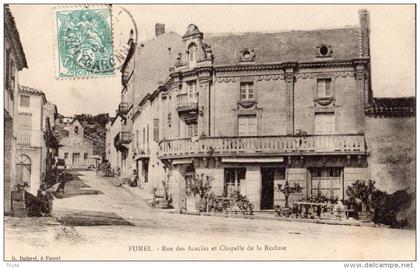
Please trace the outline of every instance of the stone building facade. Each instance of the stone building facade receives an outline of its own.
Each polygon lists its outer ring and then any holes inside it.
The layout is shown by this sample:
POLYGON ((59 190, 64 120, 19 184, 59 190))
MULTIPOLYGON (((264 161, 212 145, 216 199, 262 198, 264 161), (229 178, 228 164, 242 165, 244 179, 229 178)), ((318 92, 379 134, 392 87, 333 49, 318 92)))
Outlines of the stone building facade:
POLYGON ((47 147, 44 135, 45 126, 44 125, 44 106, 47 102, 45 95, 43 92, 37 89, 19 85, 17 104, 17 117, 16 132, 17 136, 16 157, 16 181, 19 183, 27 183, 29 187, 29 192, 36 195, 37 191, 42 183, 42 179, 46 172, 47 147))
POLYGON ((117 134, 119 130, 118 121, 116 121, 116 118, 110 118, 110 121, 107 123, 106 128, 105 149, 105 160, 107 160, 112 168, 115 169, 118 165, 118 153, 114 145, 114 138, 117 134))
MULTIPOLYGON (((249 198, 257 210, 272 209, 275 205, 283 202, 275 190, 277 185, 285 182, 298 183, 304 190, 294 198, 320 194, 344 198, 346 187, 356 180, 369 180, 368 151, 365 139, 365 109, 372 101, 370 77, 369 20, 367 11, 363 10, 359 13, 359 25, 345 28, 305 31, 209 35, 203 34, 196 25, 191 24, 183 36, 172 34, 172 43, 166 42, 161 51, 155 49, 147 53, 147 45, 132 46, 134 52, 127 59, 122 72, 123 92, 122 102, 128 102, 124 120, 127 127, 127 141, 123 141, 129 166, 137 168, 140 178, 154 174, 153 185, 160 189, 162 180, 168 181, 175 208, 182 208, 185 204, 185 179, 195 174, 205 174, 213 177, 213 190, 216 194, 225 195, 238 191, 249 198), (154 57, 167 57, 168 51, 175 52, 175 64, 159 68, 153 65, 153 61, 146 64, 139 55, 154 57), (139 101, 136 96, 144 96, 139 101), (170 67, 169 72, 163 70, 170 67)), ((159 35, 153 42, 161 40, 159 35)))
MULTIPOLYGON (((43 107, 43 127, 45 144, 46 144, 44 151, 46 171, 54 169, 55 161, 59 153, 59 145, 55 144, 54 146, 53 138, 50 136, 53 136, 56 130, 58 122, 58 113, 57 106, 52 103, 47 101, 43 107)), ((57 137, 57 141, 55 142, 59 142, 57 137)))
POLYGON ((11 13, 9 5, 4 5, 4 57, 5 61, 4 80, 4 146, 4 208, 5 214, 9 214, 11 211, 11 193, 16 183, 15 179, 16 173, 16 135, 15 131, 16 119, 16 109, 15 105, 18 93, 18 72, 28 67, 27 64, 25 55, 12 13, 11 13))
POLYGON ((77 120, 73 118, 66 118, 60 123, 63 130, 64 130, 60 142, 63 146, 59 153, 59 157, 65 160, 66 166, 68 168, 87 168, 91 165, 95 165, 96 161, 93 159, 94 143, 84 136, 84 129, 81 123, 77 120))

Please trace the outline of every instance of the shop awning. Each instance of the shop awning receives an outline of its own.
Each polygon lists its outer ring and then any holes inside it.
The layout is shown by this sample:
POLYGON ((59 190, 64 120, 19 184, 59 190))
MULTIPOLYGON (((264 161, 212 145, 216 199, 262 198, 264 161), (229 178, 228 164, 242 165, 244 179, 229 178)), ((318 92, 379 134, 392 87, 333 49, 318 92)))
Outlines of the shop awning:
POLYGON ((275 163, 282 162, 284 161, 283 157, 274 157, 270 158, 222 158, 222 162, 227 163, 275 163))

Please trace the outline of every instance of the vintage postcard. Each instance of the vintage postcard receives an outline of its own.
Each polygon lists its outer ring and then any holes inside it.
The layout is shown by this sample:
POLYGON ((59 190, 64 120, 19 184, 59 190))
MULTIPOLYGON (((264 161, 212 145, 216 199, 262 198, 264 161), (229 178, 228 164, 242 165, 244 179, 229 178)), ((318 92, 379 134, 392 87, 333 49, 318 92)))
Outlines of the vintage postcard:
POLYGON ((398 268, 411 268, 416 258, 416 190, 415 5, 162 5, 74 4, 70 5, 4 4, 4 260, 11 266, 23 261, 61 261, 228 260, 325 261, 361 262, 371 268, 369 261, 398 262, 398 268))

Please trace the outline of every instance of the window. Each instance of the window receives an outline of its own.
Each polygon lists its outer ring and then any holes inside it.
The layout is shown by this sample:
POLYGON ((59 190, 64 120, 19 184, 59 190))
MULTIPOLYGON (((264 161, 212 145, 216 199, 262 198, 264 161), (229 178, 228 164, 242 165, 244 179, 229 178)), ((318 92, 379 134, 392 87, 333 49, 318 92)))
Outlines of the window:
POLYGON ((153 141, 158 142, 159 140, 159 119, 157 118, 155 118, 153 122, 154 122, 153 125, 153 141))
POLYGON ((88 156, 88 153, 84 153, 84 160, 87 160, 88 156))
POLYGON ((245 101, 254 100, 255 98, 254 90, 253 86, 253 82, 241 82, 240 85, 240 99, 241 101, 245 101))
POLYGON ((139 138, 139 130, 137 130, 139 129, 135 130, 135 144, 138 149, 139 146, 139 141, 140 143, 139 138))
POLYGON ((74 133, 76 134, 80 133, 79 132, 78 126, 75 126, 74 129, 74 133))
POLYGON ((68 159, 68 157, 69 153, 67 152, 65 152, 64 155, 64 159, 68 159))
POLYGON ((195 102, 197 99, 197 85, 196 81, 189 81, 188 83, 187 81, 187 85, 188 101, 191 102, 195 102))
POLYGON ((329 78, 327 79, 318 79, 317 82, 317 97, 320 98, 327 98, 332 97, 332 92, 331 79, 329 78))
POLYGON ((333 52, 331 46, 327 45, 319 45, 317 48, 317 57, 331 57, 333 52))
POLYGON ((342 180, 341 176, 342 174, 343 168, 337 167, 318 167, 314 168, 310 168, 311 180, 312 195, 317 195, 322 194, 328 196, 340 197, 341 196, 342 180))
POLYGON ((198 136, 198 126, 197 122, 193 122, 191 123, 187 123, 187 137, 193 137, 198 136))
POLYGON ((236 194, 236 192, 240 192, 241 188, 240 187, 241 180, 245 179, 246 172, 246 168, 225 168, 224 171, 224 194, 228 196, 231 196, 236 194))
MULTIPOLYGON (((16 70, 15 65, 13 61, 10 56, 10 51, 8 51, 6 57, 6 81, 6 90, 7 90, 13 93, 15 86, 16 81, 15 76, 16 70)), ((13 94, 11 94, 11 98, 13 99, 13 94)))
POLYGON ((322 56, 326 56, 327 55, 329 51, 328 47, 324 46, 321 46, 319 50, 319 51, 322 56))
POLYGON ((193 42, 189 47, 188 50, 188 54, 189 66, 191 67, 195 67, 196 63, 196 59, 197 47, 193 42))
POLYGON ((316 113, 315 116, 315 134, 334 134, 335 132, 335 117, 334 113, 316 113))
POLYGON ((20 95, 20 106, 23 107, 30 107, 30 96, 24 95, 20 95))
POLYGON ((147 126, 146 133, 146 141, 148 145, 149 143, 149 124, 147 124, 146 128, 147 126))
POLYGON ((253 136, 257 135, 257 126, 256 115, 240 115, 238 118, 238 136, 253 136))

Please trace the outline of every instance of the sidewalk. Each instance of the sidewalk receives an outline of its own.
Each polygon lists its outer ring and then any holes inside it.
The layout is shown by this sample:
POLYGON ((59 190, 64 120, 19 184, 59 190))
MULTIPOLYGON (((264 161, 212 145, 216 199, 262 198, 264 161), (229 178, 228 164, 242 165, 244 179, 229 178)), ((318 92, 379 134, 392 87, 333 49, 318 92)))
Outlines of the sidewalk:
POLYGON ((151 205, 153 201, 153 195, 146 190, 139 187, 130 187, 126 182, 122 182, 124 183, 120 186, 125 189, 133 195, 139 198, 143 201, 149 206, 151 210, 155 210, 160 212, 169 213, 179 213, 179 211, 175 209, 169 209, 153 208, 151 205))
MULTIPOLYGON (((371 222, 368 223, 355 220, 342 220, 320 219, 293 218, 281 217, 277 216, 276 212, 256 212, 252 215, 244 215, 240 213, 235 213, 227 214, 223 213, 205 212, 183 212, 182 214, 188 215, 205 216, 228 218, 254 219, 257 220, 275 220, 289 222, 294 222, 324 224, 335 225, 352 226, 375 227, 387 227, 382 225, 377 225, 371 222)), ((155 210, 164 213, 177 214, 181 214, 179 210, 175 209, 168 209, 152 208, 150 205, 153 200, 152 194, 145 190, 138 187, 131 187, 127 184, 122 184, 122 187, 129 191, 132 194, 141 199, 150 206, 151 210, 155 210)))

